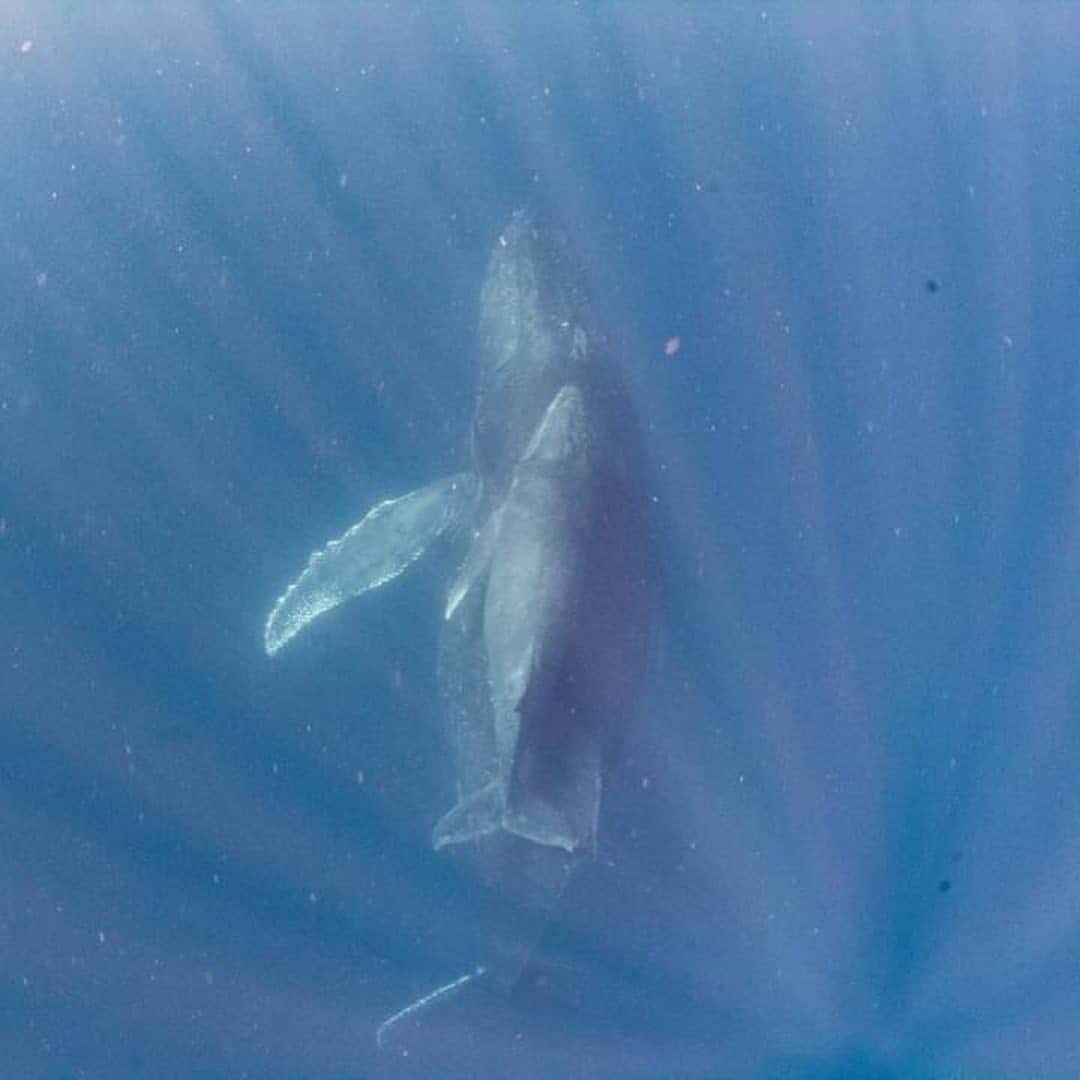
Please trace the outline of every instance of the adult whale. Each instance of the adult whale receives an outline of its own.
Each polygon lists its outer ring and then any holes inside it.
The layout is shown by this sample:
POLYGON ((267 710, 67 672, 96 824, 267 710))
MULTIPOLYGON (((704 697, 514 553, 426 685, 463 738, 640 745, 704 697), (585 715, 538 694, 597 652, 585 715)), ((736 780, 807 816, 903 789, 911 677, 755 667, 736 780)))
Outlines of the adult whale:
POLYGON ((439 649, 439 676, 447 734, 454 755, 457 802, 434 825, 434 847, 454 846, 502 896, 509 896, 521 920, 515 933, 493 936, 483 968, 508 985, 516 979, 542 926, 578 863, 594 851, 604 771, 632 705, 643 660, 649 593, 636 444, 625 396, 591 329, 584 279, 563 234, 518 210, 493 245, 480 293, 475 406, 469 437, 470 468, 372 508, 361 521, 311 557, 306 568, 276 603, 265 626, 265 649, 272 655, 322 612, 396 577, 444 532, 468 537, 463 559, 447 590, 439 649))

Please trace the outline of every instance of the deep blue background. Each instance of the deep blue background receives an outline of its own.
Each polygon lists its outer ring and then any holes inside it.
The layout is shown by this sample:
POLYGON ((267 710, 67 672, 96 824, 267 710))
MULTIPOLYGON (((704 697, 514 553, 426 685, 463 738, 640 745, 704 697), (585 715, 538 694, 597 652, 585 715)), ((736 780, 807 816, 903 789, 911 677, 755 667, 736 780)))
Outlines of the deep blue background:
POLYGON ((1080 1075, 1080 640, 1080 8, 1072 4, 562 4, 62 3, 6 3, 0 69, 0 1069, 10 1077, 364 1076, 1061 1077, 1080 1075), (430 1013, 379 1056, 371 1035, 380 1018, 474 962, 465 941, 485 914, 428 838, 452 791, 435 710, 435 623, 445 569, 434 556, 382 594, 332 614, 271 662, 260 648, 264 615, 307 556, 370 506, 463 464, 477 291, 489 247, 513 207, 550 208, 577 237, 612 353, 631 387, 649 458, 644 478, 663 583, 643 701, 603 810, 599 860, 577 878, 539 953, 547 964, 509 1000, 478 989, 430 1013))

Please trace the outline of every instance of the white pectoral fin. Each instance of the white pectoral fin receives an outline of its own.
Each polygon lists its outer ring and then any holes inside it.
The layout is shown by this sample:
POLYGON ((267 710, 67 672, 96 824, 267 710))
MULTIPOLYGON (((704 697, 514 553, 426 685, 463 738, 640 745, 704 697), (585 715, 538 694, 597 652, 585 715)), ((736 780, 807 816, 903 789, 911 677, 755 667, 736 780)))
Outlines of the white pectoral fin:
POLYGON ((264 640, 267 654, 273 654, 315 618, 346 600, 392 580, 424 552, 431 542, 456 521, 475 497, 476 481, 470 474, 460 474, 441 480, 403 496, 376 504, 359 522, 311 556, 305 569, 274 605, 265 625, 264 640))
POLYGON ((502 515, 500 507, 492 513, 476 535, 458 575, 449 589, 444 616, 446 620, 451 619, 462 600, 487 571, 497 541, 502 515))

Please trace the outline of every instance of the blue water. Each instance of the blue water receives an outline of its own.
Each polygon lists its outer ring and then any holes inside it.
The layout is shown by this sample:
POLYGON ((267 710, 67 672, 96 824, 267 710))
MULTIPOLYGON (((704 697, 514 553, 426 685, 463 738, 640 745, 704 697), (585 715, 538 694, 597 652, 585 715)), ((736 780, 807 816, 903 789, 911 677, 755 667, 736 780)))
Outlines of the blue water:
POLYGON ((15 1077, 1068 1077, 1080 1074, 1080 739, 1077 735, 1080 587, 1080 118, 1075 5, 545 4, 85 4, 8 3, 0 59, 0 605, 0 1075, 15 1077), (390 1012, 474 966, 473 942, 499 914, 428 840, 454 789, 437 715, 434 657, 443 566, 436 552, 384 592, 333 612, 272 661, 261 651, 264 616, 309 554, 378 502, 464 466, 478 289, 490 244, 521 204, 557 215, 580 248, 609 352, 629 385, 645 443, 644 490, 662 584, 640 704, 605 795, 597 860, 578 873, 513 995, 476 985, 401 1028, 380 1053, 373 1031, 390 1012))

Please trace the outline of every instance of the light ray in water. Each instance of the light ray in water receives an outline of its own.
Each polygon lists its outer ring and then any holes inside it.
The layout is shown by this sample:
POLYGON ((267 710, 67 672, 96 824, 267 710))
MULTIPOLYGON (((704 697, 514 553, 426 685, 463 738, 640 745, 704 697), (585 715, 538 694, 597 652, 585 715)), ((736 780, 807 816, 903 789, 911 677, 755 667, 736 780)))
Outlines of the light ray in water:
POLYGON ((481 965, 448 983, 441 985, 384 1020, 376 1030, 376 1042, 378 1047, 382 1049, 385 1034, 402 1020, 422 1010, 437 1000, 484 976, 487 971, 486 966, 481 965))

